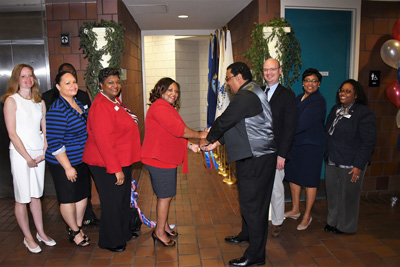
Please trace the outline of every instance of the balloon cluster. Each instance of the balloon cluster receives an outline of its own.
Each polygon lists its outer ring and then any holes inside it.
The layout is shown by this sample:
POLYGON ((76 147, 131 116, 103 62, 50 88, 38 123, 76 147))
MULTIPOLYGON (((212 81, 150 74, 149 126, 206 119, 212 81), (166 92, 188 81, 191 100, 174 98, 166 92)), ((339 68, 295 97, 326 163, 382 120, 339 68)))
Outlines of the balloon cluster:
POLYGON ((400 108, 400 17, 394 24, 392 30, 392 36, 395 38, 385 42, 381 48, 380 53, 382 60, 388 65, 393 68, 397 69, 397 80, 392 81, 386 88, 386 94, 388 98, 396 107, 400 108))

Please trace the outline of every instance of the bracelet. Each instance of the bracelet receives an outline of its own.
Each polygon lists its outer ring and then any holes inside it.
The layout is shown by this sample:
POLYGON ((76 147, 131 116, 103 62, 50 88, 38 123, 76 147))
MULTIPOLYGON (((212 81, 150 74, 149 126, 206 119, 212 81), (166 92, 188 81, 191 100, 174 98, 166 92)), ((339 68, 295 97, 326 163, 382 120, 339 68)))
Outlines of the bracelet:
POLYGON ((193 144, 191 142, 188 148, 190 150, 191 149, 193 144))

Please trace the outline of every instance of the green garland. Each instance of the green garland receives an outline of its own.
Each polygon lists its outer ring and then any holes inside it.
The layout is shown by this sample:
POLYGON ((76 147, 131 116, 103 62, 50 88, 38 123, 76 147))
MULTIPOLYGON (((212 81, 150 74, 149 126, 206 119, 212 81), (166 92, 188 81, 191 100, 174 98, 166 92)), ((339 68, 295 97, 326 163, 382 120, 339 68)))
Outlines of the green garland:
POLYGON ((108 53, 111 57, 108 62, 110 68, 121 69, 121 53, 125 52, 124 43, 124 29, 121 24, 114 21, 106 21, 102 19, 100 22, 87 22, 82 25, 79 30, 80 42, 80 49, 82 49, 85 56, 88 60, 85 76, 85 81, 86 87, 91 94, 92 98, 94 98, 100 89, 98 78, 99 71, 103 68, 100 62, 103 55, 108 53), (97 34, 92 29, 96 27, 106 27, 106 32, 105 39, 107 40, 107 44, 102 49, 98 50, 95 49, 97 45, 97 34))
POLYGON ((291 85, 298 79, 302 65, 301 56, 301 49, 299 41, 295 38, 293 29, 291 28, 291 32, 289 33, 284 32, 284 27, 291 27, 291 26, 287 20, 283 18, 270 20, 270 23, 255 23, 255 28, 252 32, 251 37, 252 44, 245 54, 245 56, 251 63, 253 71, 254 81, 261 85, 264 85, 263 70, 263 65, 266 59, 271 58, 268 48, 268 44, 276 35, 279 40, 276 45, 277 50, 281 51, 281 55, 276 59, 281 63, 282 69, 282 74, 279 81, 287 87, 291 89, 291 85), (273 31, 267 39, 264 38, 263 27, 273 27, 273 31), (292 71, 292 77, 288 76, 292 71))

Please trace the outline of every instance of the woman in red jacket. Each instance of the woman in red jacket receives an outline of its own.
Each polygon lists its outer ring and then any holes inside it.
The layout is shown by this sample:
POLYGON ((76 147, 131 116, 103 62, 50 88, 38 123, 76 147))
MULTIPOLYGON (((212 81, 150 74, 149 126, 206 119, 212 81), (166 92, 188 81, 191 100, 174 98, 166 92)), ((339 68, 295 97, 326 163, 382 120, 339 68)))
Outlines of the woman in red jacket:
POLYGON ((157 240, 165 246, 173 246, 177 243, 168 237, 175 237, 179 234, 170 228, 168 221, 168 215, 171 199, 176 195, 177 175, 177 166, 183 164, 183 172, 187 174, 187 148, 196 153, 199 148, 198 144, 193 144, 188 142, 187 138, 206 138, 207 132, 196 131, 188 128, 180 116, 176 109, 180 94, 180 85, 171 78, 163 78, 157 82, 154 88, 150 93, 150 99, 151 105, 147 113, 145 123, 145 137, 142 146, 142 161, 144 165, 149 172, 154 193, 157 195, 157 225, 155 230, 152 234, 153 242, 157 240))
POLYGON ((129 226, 131 179, 131 165, 135 162, 140 161, 140 136, 137 121, 137 117, 125 107, 117 97, 120 94, 121 86, 118 69, 106 68, 100 71, 99 75, 99 79, 101 90, 97 95, 92 104, 89 113, 87 126, 88 136, 83 155, 83 161, 88 164, 96 185, 99 195, 101 206, 101 221, 99 233, 99 240, 98 244, 100 248, 107 249, 113 252, 121 252, 125 250, 127 241, 138 235, 131 232, 129 226))

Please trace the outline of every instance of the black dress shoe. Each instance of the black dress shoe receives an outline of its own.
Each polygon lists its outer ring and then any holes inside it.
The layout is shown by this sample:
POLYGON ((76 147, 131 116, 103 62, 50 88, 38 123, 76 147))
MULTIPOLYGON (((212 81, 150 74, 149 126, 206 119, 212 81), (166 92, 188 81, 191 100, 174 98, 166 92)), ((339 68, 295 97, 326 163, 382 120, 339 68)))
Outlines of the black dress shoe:
POLYGON ((260 266, 265 265, 265 260, 257 261, 252 261, 248 259, 244 258, 246 257, 242 257, 240 258, 231 260, 230 262, 229 260, 229 265, 232 266, 248 267, 251 266, 260 266))
POLYGON ((239 243, 247 241, 248 240, 246 240, 239 238, 239 236, 237 235, 235 236, 227 236, 225 239, 226 242, 231 243, 239 244, 239 243))
POLYGON ((121 252, 125 251, 126 247, 124 244, 123 246, 111 247, 110 247, 103 248, 113 252, 121 252))
POLYGON ((132 236, 131 239, 135 239, 140 235, 138 233, 132 232, 132 236))
POLYGON ((345 234, 345 233, 336 228, 335 227, 332 231, 333 234, 345 234))
POLYGON ((326 224, 325 228, 324 226, 324 231, 327 232, 331 232, 336 228, 332 226, 331 226, 328 224, 326 224))

